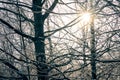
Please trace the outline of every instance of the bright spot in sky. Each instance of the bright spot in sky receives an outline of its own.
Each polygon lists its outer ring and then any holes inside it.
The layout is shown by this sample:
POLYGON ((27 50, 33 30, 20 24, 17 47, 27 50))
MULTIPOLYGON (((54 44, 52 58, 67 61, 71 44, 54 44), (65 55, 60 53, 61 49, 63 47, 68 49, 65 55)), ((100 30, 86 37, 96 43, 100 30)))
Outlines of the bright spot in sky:
POLYGON ((81 14, 81 22, 87 24, 85 23, 90 23, 91 21, 91 13, 87 12, 85 12, 81 14))

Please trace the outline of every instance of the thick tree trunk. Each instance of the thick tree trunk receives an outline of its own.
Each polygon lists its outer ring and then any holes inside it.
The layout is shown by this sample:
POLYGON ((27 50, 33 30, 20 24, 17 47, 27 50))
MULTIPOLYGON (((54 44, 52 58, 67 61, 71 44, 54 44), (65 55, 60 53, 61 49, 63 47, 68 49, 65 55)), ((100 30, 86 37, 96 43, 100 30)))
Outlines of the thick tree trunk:
POLYGON ((46 62, 45 51, 44 36, 44 22, 42 14, 42 0, 33 0, 33 6, 34 20, 34 24, 35 38, 34 42, 35 48, 36 61, 38 62, 37 69, 38 80, 48 80, 47 77, 48 73, 47 70, 47 66, 45 64, 46 62))

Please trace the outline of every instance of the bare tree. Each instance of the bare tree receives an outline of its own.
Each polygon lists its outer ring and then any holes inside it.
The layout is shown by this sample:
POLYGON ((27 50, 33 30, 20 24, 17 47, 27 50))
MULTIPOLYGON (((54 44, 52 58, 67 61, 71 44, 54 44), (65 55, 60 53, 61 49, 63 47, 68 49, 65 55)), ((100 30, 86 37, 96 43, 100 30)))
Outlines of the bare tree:
POLYGON ((2 70, 0 74, 1 79, 36 80, 70 80, 68 79, 75 80, 84 80, 84 79, 88 80, 93 79, 97 80, 110 79, 114 79, 119 77, 119 72, 117 72, 120 60, 119 50, 119 46, 120 40, 119 42, 120 35, 119 30, 120 32, 119 21, 120 21, 119 16, 120 9, 118 4, 120 4, 119 0, 80 0, 23 0, 0 0, 0 40, 1 38, 0 45, 0 51, 1 55, 0 60, 1 64, 5 64, 0 66, 2 70), (94 20, 87 22, 87 20, 82 20, 82 16, 85 12, 89 12, 93 16, 94 20), (6 75, 1 73, 7 73, 7 77, 6 75), (111 66, 115 64, 117 66, 111 66), (4 69, 7 72, 3 72, 4 69))

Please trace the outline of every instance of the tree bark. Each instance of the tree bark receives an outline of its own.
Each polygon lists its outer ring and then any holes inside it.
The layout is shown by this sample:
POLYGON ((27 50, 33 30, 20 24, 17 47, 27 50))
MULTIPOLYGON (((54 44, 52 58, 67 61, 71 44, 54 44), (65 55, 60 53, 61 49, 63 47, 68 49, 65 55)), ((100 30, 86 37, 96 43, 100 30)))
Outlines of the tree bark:
POLYGON ((45 65, 46 63, 45 49, 44 38, 44 22, 42 14, 42 0, 33 0, 33 7, 34 21, 34 27, 35 37, 34 41, 35 49, 36 61, 38 62, 37 69, 38 80, 48 80, 47 76, 48 74, 47 70, 47 66, 45 65))
POLYGON ((96 54, 95 41, 95 37, 94 24, 94 17, 92 17, 91 26, 90 24, 91 37, 90 43, 91 47, 91 52, 90 50, 91 54, 91 67, 92 73, 91 71, 92 79, 92 80, 96 80, 97 79, 96 70, 96 54))

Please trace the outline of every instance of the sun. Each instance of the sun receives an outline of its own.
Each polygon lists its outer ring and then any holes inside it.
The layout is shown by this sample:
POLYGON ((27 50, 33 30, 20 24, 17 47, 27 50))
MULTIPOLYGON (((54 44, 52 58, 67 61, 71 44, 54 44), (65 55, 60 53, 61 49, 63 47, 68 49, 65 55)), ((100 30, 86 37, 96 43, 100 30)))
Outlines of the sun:
POLYGON ((91 13, 89 12, 83 12, 81 15, 81 22, 85 24, 87 24, 91 22, 91 13))

